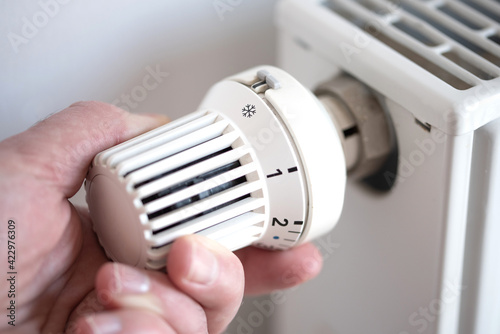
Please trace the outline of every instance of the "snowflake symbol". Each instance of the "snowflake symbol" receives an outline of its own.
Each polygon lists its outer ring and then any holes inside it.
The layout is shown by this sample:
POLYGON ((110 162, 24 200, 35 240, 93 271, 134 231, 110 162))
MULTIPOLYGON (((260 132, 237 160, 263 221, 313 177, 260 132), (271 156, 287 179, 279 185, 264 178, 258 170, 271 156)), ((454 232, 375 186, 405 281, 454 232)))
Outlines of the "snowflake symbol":
POLYGON ((246 104, 245 107, 242 108, 242 113, 244 117, 251 118, 256 112, 256 110, 255 105, 246 104))

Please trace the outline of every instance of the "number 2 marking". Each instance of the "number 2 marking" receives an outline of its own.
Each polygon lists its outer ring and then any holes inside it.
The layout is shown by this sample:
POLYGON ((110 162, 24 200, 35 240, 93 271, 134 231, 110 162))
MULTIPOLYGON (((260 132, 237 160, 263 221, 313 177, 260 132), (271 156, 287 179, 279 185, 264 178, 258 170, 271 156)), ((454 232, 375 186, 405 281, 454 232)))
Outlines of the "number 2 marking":
POLYGON ((279 221, 276 217, 273 217, 272 224, 272 226, 276 226, 274 225, 277 224, 280 226, 286 226, 288 225, 288 221, 287 219, 283 219, 284 222, 283 223, 279 221))

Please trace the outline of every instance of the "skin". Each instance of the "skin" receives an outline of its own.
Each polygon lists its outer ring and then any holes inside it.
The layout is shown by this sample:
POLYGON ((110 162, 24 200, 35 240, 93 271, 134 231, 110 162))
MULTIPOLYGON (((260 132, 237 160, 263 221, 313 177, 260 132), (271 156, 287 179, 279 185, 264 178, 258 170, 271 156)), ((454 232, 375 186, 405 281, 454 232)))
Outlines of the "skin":
MULTIPOLYGON (((168 122, 165 117, 156 115, 134 115, 111 105, 97 102, 79 102, 44 120, 22 133, 0 142, 0 233, 2 274, 9 271, 7 259, 8 220, 16 221, 16 291, 15 302, 16 310, 15 327, 8 325, 5 314, 0 324, 0 333, 44 333, 48 334, 73 333, 222 333, 236 313, 245 294, 261 294, 290 287, 311 279, 320 272, 322 261, 318 250, 312 244, 305 244, 289 251, 275 252, 249 247, 233 253, 211 240, 195 235, 182 237, 175 242, 168 256, 168 274, 142 270, 109 261, 96 240, 86 208, 76 208, 68 201, 80 188, 92 159, 98 152, 168 122)), ((7 297, 8 281, 1 279, 0 305, 8 305, 12 299, 7 297)))

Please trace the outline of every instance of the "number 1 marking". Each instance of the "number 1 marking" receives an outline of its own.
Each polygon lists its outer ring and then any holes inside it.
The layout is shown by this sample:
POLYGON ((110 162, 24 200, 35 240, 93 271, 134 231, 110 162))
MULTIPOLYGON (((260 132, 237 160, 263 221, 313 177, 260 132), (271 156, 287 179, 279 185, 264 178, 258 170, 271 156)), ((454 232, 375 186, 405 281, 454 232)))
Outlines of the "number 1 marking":
POLYGON ((283 174, 280 169, 276 169, 277 173, 267 175, 267 178, 270 178, 282 175, 283 174))

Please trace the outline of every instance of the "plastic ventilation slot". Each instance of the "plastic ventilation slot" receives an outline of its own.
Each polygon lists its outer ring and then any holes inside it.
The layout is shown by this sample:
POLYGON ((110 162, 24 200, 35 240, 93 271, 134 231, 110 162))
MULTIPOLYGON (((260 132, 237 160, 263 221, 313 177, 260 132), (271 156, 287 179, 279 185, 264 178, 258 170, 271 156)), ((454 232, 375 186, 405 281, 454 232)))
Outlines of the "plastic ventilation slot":
MULTIPOLYGON (((229 133, 224 136, 221 135, 228 125, 227 121, 219 121, 175 140, 167 142, 157 147, 148 150, 131 158, 119 163, 116 168, 118 174, 126 177, 134 172, 134 184, 148 179, 147 174, 152 172, 156 175, 156 170, 167 166, 174 166, 170 163, 166 163, 165 159, 171 156, 176 156, 179 163, 183 166, 182 157, 187 161, 203 156, 205 152, 196 152, 200 155, 195 158, 195 151, 190 154, 182 154, 183 152, 196 146, 215 149, 212 153, 219 149, 229 146, 237 137, 237 133, 229 133), (140 173, 135 173, 139 169, 140 173)), ((203 150, 198 147, 198 151, 203 150)))
POLYGON ((181 225, 187 221, 196 217, 204 216, 209 213, 225 206, 233 201, 249 197, 251 193, 260 189, 262 184, 258 181, 254 181, 255 182, 241 184, 235 187, 229 189, 222 192, 186 206, 167 215, 158 217, 148 222, 148 225, 153 232, 153 234, 158 234, 162 232, 170 230, 181 225))
POLYGON ((259 213, 252 212, 248 212, 214 226, 201 231, 197 233, 218 241, 223 244, 228 248, 232 250, 237 249, 244 245, 254 242, 261 234, 263 227, 264 215, 259 213))
POLYGON ((184 235, 196 233, 209 236, 222 244, 228 248, 234 250, 250 244, 259 238, 263 230, 264 214, 253 211, 263 208, 265 203, 263 198, 247 196, 221 208, 188 220, 169 229, 163 233, 150 234, 148 237, 151 247, 148 253, 148 267, 154 269, 158 269, 165 266, 165 256, 168 252, 173 241, 177 238, 184 235), (244 234, 239 234, 241 229, 245 230, 244 234), (220 231, 223 229, 228 229, 225 233, 220 231))
POLYGON ((389 47, 456 89, 464 90, 500 76, 500 47, 497 43, 500 29, 499 23, 484 15, 485 10, 478 11, 479 7, 488 7, 489 12, 500 13, 500 5, 496 3, 480 4, 471 0, 453 1, 384 0, 328 0, 323 5, 352 23, 389 47))
POLYGON ((162 158, 178 152, 184 149, 200 143, 209 139, 213 138, 214 135, 219 135, 227 124, 221 123, 211 124, 214 122, 216 115, 210 114, 168 132, 159 135, 137 145, 117 153, 107 162, 110 167, 114 167, 121 166, 117 169, 123 170, 123 173, 127 173, 141 164, 149 163, 157 158, 162 158), (131 163, 126 159, 133 157, 134 164, 127 166, 131 163), (195 142, 191 136, 193 135, 200 136, 195 142), (126 166, 124 161, 128 161, 126 166))
POLYGON ((242 200, 238 203, 234 203, 229 205, 222 210, 218 211, 214 211, 202 217, 194 219, 184 226, 178 226, 167 234, 158 234, 149 236, 151 247, 148 253, 150 260, 157 260, 164 257, 171 244, 176 238, 187 234, 198 233, 205 235, 215 233, 214 237, 219 238, 225 238, 233 233, 216 235, 217 229, 231 226, 235 228, 253 226, 262 226, 264 219, 264 214, 251 211, 263 207, 264 203, 263 198, 253 198, 249 197, 242 200))
POLYGON ((489 36, 488 38, 495 43, 500 45, 500 36, 497 32, 496 34, 489 36))
MULTIPOLYGON (((109 165, 111 156, 128 149, 134 146, 139 148, 143 144, 154 146, 155 138, 165 133, 169 132, 206 115, 208 112, 200 112, 196 113, 193 113, 162 126, 134 138, 134 140, 124 142, 109 149, 99 154, 95 159, 94 164, 109 165)), ((215 113, 211 114, 212 120, 216 117, 215 113)), ((179 131, 177 135, 183 135, 179 131)), ((173 140, 176 137, 172 137, 173 140)), ((206 118, 207 122, 208 118, 206 118)))
POLYGON ((214 195, 225 190, 246 182, 245 175, 255 170, 253 165, 248 164, 240 167, 239 162, 233 162, 212 171, 208 172, 164 190, 155 197, 156 199, 147 203, 144 207, 148 214, 148 218, 152 219, 174 210, 214 195))
POLYGON ((143 203, 147 203, 156 197, 161 197, 160 193, 164 190, 175 186, 175 185, 197 177, 198 175, 206 173, 224 166, 226 164, 231 162, 238 161, 249 153, 248 147, 243 146, 241 147, 226 149, 208 155, 189 164, 173 170, 160 176, 141 186, 136 188, 136 193, 143 203))
POLYGON ((244 143, 239 134, 222 115, 215 112, 199 112, 166 125, 106 151, 97 156, 93 163, 109 166, 124 181, 128 190, 134 197, 136 207, 142 211, 140 219, 145 229, 145 237, 149 245, 147 266, 152 269, 160 269, 165 266, 165 256, 173 240, 183 235, 198 233, 211 236, 233 250, 250 244, 259 238, 263 230, 265 205, 262 188, 263 184, 259 177, 258 167, 252 158, 252 148, 244 143))

